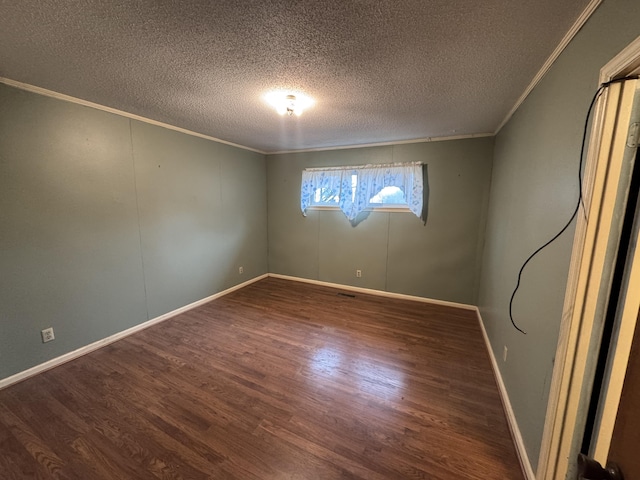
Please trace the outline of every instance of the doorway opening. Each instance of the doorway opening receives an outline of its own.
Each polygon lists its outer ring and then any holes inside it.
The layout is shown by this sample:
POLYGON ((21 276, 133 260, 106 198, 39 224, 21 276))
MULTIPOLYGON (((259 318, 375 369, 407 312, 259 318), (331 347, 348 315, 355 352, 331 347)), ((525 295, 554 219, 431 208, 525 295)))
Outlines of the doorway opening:
MULTIPOLYGON (((621 302, 625 275, 624 263, 620 264, 617 250, 626 251, 622 258, 634 249, 628 241, 629 221, 623 221, 630 207, 635 212, 640 186, 631 184, 640 182, 638 173, 633 170, 637 153, 627 148, 629 129, 634 111, 634 106, 640 94, 636 95, 640 81, 632 80, 610 85, 602 95, 594 114, 584 172, 584 193, 586 217, 579 216, 574 242, 560 333, 536 477, 540 480, 555 480, 576 477, 576 459, 581 449, 589 449, 598 461, 606 461, 628 359, 631 340, 623 338, 635 324, 640 306, 640 249, 635 249, 634 258, 637 262, 638 284, 634 284, 633 301, 625 305, 624 334, 617 330, 611 309, 621 302), (603 344, 615 350, 615 363, 601 359, 600 348, 603 344), (591 401, 593 389, 595 395, 606 408, 597 408, 591 401), (639 303, 631 320, 628 313, 633 302, 639 303), (614 320, 613 325, 603 320, 612 316, 614 320), (622 374, 608 374, 614 370, 622 370, 622 374)), ((640 37, 639 37, 602 68, 599 81, 603 84, 619 78, 636 78, 640 70, 640 37)))
POLYGON ((630 255, 638 240, 638 234, 640 210, 638 203, 640 196, 640 153, 637 149, 635 157, 633 169, 618 250, 612 279, 608 305, 603 327, 602 338, 594 378, 593 387, 586 420, 581 449, 581 454, 590 455, 592 448, 592 438, 596 431, 596 427, 598 412, 606 385, 607 371, 610 366, 610 360, 614 331, 620 320, 621 297, 623 296, 629 273, 630 261, 630 255))

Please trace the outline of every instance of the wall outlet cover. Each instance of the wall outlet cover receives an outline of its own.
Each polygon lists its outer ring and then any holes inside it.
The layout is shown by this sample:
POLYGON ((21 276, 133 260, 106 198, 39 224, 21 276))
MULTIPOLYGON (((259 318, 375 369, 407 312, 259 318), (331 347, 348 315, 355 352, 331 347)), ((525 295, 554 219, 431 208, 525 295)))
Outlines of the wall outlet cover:
POLYGON ((42 342, 45 343, 49 342, 55 339, 54 331, 52 327, 49 328, 41 330, 42 342))

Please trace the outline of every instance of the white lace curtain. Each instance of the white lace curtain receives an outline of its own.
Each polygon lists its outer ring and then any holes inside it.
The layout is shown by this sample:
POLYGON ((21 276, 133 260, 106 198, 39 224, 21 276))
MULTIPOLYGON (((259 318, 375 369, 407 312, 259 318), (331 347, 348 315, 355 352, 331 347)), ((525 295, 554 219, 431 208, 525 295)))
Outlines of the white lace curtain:
POLYGON ((320 169, 320 168, 307 169, 302 172, 301 199, 301 208, 304 215, 307 209, 315 203, 317 191, 327 200, 336 200, 339 207, 349 220, 353 221, 360 213, 370 207, 370 200, 385 187, 398 187, 403 191, 408 208, 420 218, 423 210, 423 176, 421 163, 410 163, 406 164, 368 165, 361 167, 344 167, 320 169))

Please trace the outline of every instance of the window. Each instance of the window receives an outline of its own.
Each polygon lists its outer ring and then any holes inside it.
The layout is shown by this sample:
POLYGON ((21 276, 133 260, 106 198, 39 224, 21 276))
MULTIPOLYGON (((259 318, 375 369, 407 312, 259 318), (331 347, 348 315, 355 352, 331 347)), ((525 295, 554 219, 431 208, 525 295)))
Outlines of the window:
MULTIPOLYGON (((335 170, 320 177, 320 181, 317 183, 310 206, 317 206, 338 207, 340 203, 340 197, 343 192, 341 191, 342 171, 335 170)), ((357 183, 357 175, 352 174, 349 187, 343 194, 351 197, 353 201, 355 194, 357 183)))
POLYGON ((341 209, 352 222, 362 211, 374 208, 407 208, 420 217, 422 216, 423 202, 423 183, 422 164, 416 162, 410 164, 372 165, 357 167, 318 168, 304 170, 302 174, 301 199, 301 208, 304 214, 309 207, 336 207, 341 209))
POLYGON ((379 206, 390 207, 408 207, 404 193, 400 187, 394 186, 386 186, 369 200, 369 204, 375 207, 379 206))
MULTIPOLYGON (((367 208, 397 208, 408 209, 408 207, 404 192, 400 187, 394 186, 386 186, 367 201, 367 208)), ((338 208, 340 204, 340 189, 333 186, 317 186, 310 205, 312 207, 334 207, 338 208)), ((351 196, 351 200, 354 201, 357 189, 357 175, 351 175, 351 191, 346 194, 351 196)), ((339 180, 335 183, 339 184, 339 180)))

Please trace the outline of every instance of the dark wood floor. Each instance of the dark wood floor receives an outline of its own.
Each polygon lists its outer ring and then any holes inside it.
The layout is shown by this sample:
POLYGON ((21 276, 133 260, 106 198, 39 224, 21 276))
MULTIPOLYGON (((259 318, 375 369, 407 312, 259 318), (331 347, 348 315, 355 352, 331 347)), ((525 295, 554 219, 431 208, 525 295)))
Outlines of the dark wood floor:
POLYGON ((364 295, 344 296, 338 290, 269 278, 47 372, 0 391, 0 477, 4 479, 249 479, 298 480, 351 479, 518 480, 522 477, 476 317, 471 311, 364 295))

